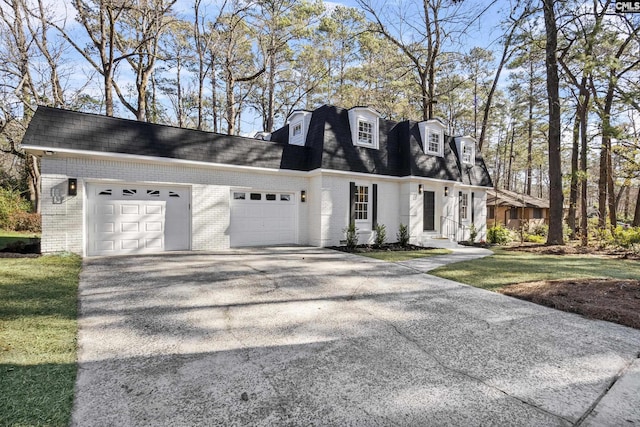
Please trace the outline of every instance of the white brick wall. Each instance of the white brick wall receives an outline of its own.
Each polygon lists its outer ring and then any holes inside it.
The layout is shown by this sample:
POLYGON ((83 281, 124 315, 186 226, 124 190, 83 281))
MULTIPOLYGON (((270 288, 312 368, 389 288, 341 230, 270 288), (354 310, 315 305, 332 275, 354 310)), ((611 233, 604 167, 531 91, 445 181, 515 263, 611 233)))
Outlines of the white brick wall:
MULTIPOLYGON (((43 252, 67 251, 84 254, 86 246, 85 235, 85 190, 87 182, 152 183, 158 185, 186 185, 192 188, 192 250, 216 250, 229 248, 230 202, 230 189, 250 189, 258 191, 294 191, 298 208, 298 243, 319 246, 338 245, 344 238, 344 230, 349 221, 349 183, 353 181, 362 185, 378 184, 378 223, 386 225, 388 242, 395 241, 400 222, 410 227, 412 243, 422 243, 422 199, 417 190, 418 182, 338 175, 326 173, 309 177, 281 172, 237 170, 229 170, 202 166, 178 165, 94 159, 44 157, 42 161, 42 190, 43 252), (78 178, 78 197, 66 197, 67 181, 69 177, 78 178), (307 203, 299 203, 300 190, 307 191, 307 203), (54 194, 62 196, 54 202, 54 194)), ((449 198, 442 197, 444 184, 435 182, 423 186, 436 192, 436 227, 439 227, 440 215, 457 217, 457 202, 458 186, 449 185, 449 198)), ((475 222, 481 238, 485 238, 486 196, 483 190, 475 190, 475 222)), ((374 236, 369 224, 361 224, 360 243, 372 243, 374 236)))
MULTIPOLYGON (((172 165, 123 161, 72 158, 62 159, 44 157, 42 161, 43 189, 42 211, 43 223, 43 252, 69 251, 84 254, 85 243, 84 203, 83 193, 86 182, 96 182, 100 180, 127 183, 141 182, 168 185, 189 185, 192 189, 192 250, 216 250, 229 248, 229 201, 231 188, 241 188, 268 191, 290 191, 295 193, 298 201, 300 191, 304 189, 308 191, 309 181, 308 177, 256 171, 223 170, 205 167, 182 165, 172 165), (57 186, 65 191, 68 177, 78 178, 78 196, 71 198, 65 197, 61 204, 53 204, 52 189, 57 186)), ((309 244, 308 225, 308 203, 298 203, 298 210, 299 244, 309 244)))

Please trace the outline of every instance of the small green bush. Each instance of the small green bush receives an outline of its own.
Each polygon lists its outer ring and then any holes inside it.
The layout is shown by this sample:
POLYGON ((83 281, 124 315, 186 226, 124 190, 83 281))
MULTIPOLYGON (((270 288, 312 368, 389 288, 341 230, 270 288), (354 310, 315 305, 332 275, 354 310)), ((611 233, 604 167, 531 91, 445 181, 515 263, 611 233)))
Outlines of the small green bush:
POLYGON ((538 224, 534 226, 530 229, 530 234, 538 236, 547 237, 548 233, 548 225, 546 224, 538 224))
POLYGON ((376 224, 375 229, 375 237, 374 244, 376 247, 380 247, 385 244, 386 238, 386 228, 384 224, 376 224))
POLYGON ((401 224, 400 223, 399 230, 396 237, 397 237, 399 245, 404 248, 408 246, 410 238, 410 237, 407 225, 401 224))
POLYGON ((356 226, 355 227, 355 222, 351 221, 348 227, 343 230, 345 232, 346 246, 347 250, 351 252, 355 251, 358 244, 358 233, 357 235, 358 230, 356 226))
POLYGON ((476 240, 478 234, 478 230, 476 229, 475 224, 472 223, 470 226, 470 236, 469 241, 470 243, 474 243, 476 240))
POLYGON ((498 223, 487 230, 487 241, 492 244, 503 245, 511 241, 511 234, 509 230, 500 223, 498 223))
POLYGON ((9 190, 4 188, 0 188, 0 229, 15 231, 16 229, 16 221, 19 219, 20 213, 26 213, 30 211, 30 206, 29 202, 23 199, 17 191, 9 190))
POLYGON ((613 244, 624 249, 628 249, 634 252, 640 252, 640 227, 630 228, 625 228, 618 226, 612 233, 613 244))
POLYGON ((537 243, 541 244, 546 242, 546 237, 544 236, 539 235, 535 234, 526 234, 524 239, 526 242, 537 243))

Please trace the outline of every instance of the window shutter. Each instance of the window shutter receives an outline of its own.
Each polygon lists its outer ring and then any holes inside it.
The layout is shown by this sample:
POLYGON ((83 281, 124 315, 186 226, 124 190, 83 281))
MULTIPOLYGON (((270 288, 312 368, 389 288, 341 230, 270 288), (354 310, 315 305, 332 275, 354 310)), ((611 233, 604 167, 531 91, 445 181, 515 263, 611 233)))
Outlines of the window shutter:
POLYGON ((471 219, 472 225, 475 221, 475 216, 474 203, 475 193, 473 192, 471 192, 471 207, 470 205, 471 213, 471 219))
POLYGON ((377 184, 373 184, 372 187, 372 227, 374 230, 377 225, 377 184))
POLYGON ((349 218, 350 223, 355 221, 355 214, 356 192, 356 186, 355 182, 350 182, 350 187, 349 218))

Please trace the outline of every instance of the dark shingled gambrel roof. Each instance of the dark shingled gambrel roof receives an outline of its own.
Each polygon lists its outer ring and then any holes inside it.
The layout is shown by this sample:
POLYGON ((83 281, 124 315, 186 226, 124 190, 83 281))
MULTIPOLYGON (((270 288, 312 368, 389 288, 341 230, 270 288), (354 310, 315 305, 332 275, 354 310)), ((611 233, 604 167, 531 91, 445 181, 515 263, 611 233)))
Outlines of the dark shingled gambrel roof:
MULTIPOLYGON (((474 166, 461 165, 456 150, 455 138, 447 136, 443 157, 425 154, 422 144, 418 123, 411 121, 395 122, 379 118, 378 150, 357 146, 352 143, 348 110, 333 106, 324 105, 313 112, 305 146, 309 148, 309 166, 311 170, 318 168, 394 176, 414 176, 462 182, 471 185, 492 187, 490 176, 480 152, 475 149, 476 157, 474 166)), ((288 125, 272 134, 272 140, 288 144, 288 125)))
POLYGON ((289 128, 288 124, 272 133, 270 141, 234 136, 77 112, 41 106, 36 112, 23 139, 22 146, 49 149, 66 149, 110 153, 117 153, 235 165, 307 171, 319 168, 399 177, 414 176, 462 182, 466 184, 491 187, 492 183, 480 152, 476 151, 476 161, 474 166, 460 165, 454 137, 447 137, 443 157, 424 154, 417 122, 410 121, 396 122, 379 119, 378 150, 357 146, 352 143, 348 110, 332 106, 325 105, 312 112, 305 146, 288 145, 289 128))
POLYGON ((108 153, 116 153, 207 162, 214 163, 281 169, 308 170, 306 165, 307 149, 303 147, 254 139, 162 125, 40 106, 33 117, 22 141, 22 146, 41 146, 50 149, 69 149, 108 153))

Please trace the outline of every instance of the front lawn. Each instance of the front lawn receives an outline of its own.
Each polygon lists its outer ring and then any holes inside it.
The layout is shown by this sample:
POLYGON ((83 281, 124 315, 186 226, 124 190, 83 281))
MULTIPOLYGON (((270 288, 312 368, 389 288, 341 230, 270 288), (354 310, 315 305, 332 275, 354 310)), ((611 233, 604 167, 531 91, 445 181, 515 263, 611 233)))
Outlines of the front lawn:
POLYGON ((76 371, 77 301, 78 278, 81 266, 81 258, 74 256, 44 256, 36 258, 0 258, 0 426, 65 426, 69 424, 76 371))
POLYGON ((438 255, 445 255, 451 253, 451 251, 446 249, 432 248, 426 249, 404 251, 380 251, 362 252, 358 252, 358 255, 365 256, 389 262, 395 262, 427 257, 438 255))
POLYGON ((640 280, 640 263, 636 261, 589 255, 544 255, 532 253, 506 250, 499 248, 494 250, 494 255, 486 258, 452 264, 434 269, 430 274, 478 287, 496 291, 507 285, 519 283, 546 280, 569 279, 607 278, 640 280))

